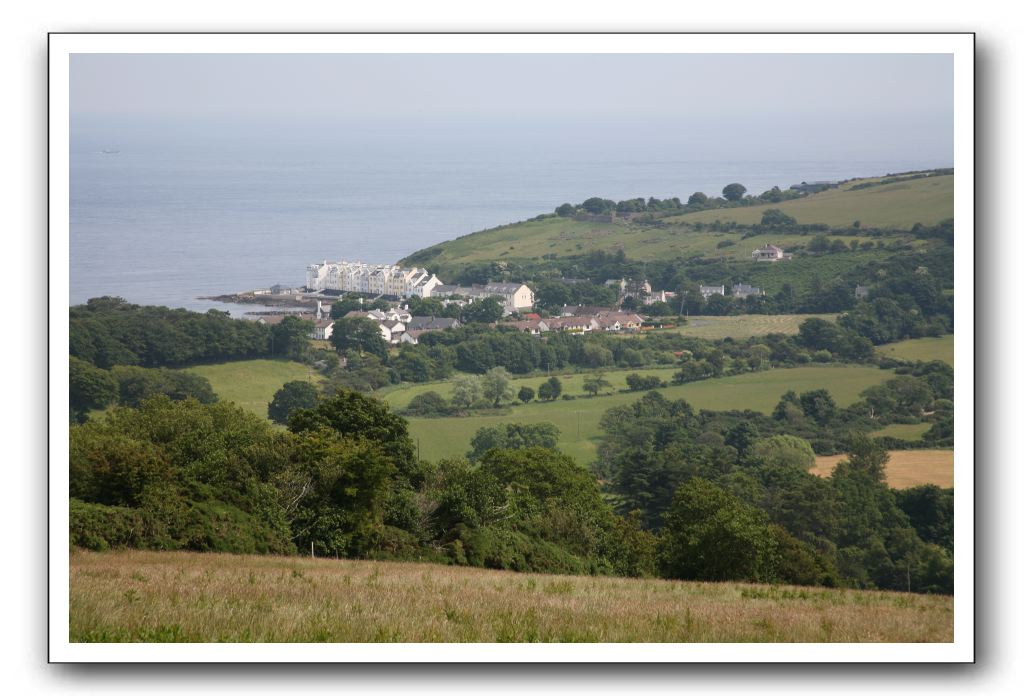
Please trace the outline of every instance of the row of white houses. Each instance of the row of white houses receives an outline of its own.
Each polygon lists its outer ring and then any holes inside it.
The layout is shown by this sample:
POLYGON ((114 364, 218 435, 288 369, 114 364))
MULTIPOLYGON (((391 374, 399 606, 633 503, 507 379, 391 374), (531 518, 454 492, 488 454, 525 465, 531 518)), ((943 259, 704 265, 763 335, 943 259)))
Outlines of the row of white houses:
POLYGON ((309 265, 306 270, 306 287, 308 291, 328 290, 398 297, 418 296, 425 298, 433 296, 433 289, 442 284, 439 278, 425 269, 417 268, 405 268, 388 264, 371 264, 345 261, 331 262, 325 261, 309 265))

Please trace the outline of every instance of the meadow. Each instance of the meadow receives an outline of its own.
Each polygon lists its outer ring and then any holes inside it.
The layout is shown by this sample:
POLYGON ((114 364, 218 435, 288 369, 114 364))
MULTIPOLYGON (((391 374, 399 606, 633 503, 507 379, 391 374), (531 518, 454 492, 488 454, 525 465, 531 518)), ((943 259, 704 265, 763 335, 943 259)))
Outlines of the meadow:
POLYGON ((221 401, 231 401, 251 412, 263 417, 267 417, 267 408, 274 395, 287 381, 309 381, 315 384, 321 381, 320 375, 307 366, 293 361, 257 359, 190 367, 185 370, 206 377, 221 401))
POLYGON ((287 557, 131 551, 97 553, 74 550, 70 556, 70 641, 78 642, 952 642, 954 598, 945 596, 805 587, 529 574, 441 565, 287 557))
POLYGON ((916 339, 910 339, 876 347, 879 353, 901 359, 913 361, 929 361, 936 360, 943 361, 954 367, 954 338, 952 334, 939 337, 928 337, 916 339))
MULTIPOLYGON (((889 452, 890 458, 886 471, 888 485, 896 489, 908 488, 925 484, 933 484, 943 488, 954 487, 954 463, 953 450, 902 450, 889 452)), ((810 472, 827 478, 840 460, 846 459, 846 455, 833 455, 829 456, 818 456, 810 472)))
MULTIPOLYGON (((536 402, 515 406, 503 413, 485 413, 464 417, 436 418, 409 418, 410 434, 418 444, 422 458, 432 460, 463 455, 468 451, 471 438, 479 428, 510 422, 531 423, 550 422, 562 431, 558 447, 581 463, 595 462, 601 432, 599 422, 606 409, 640 399, 645 392, 616 392, 595 397, 583 396, 568 401, 536 402)), ((748 409, 770 414, 783 393, 791 389, 798 393, 819 388, 827 388, 841 407, 850 405, 864 389, 890 378, 892 373, 867 366, 832 365, 770 370, 667 387, 657 390, 667 399, 686 399, 694 408, 715 410, 748 409)), ((382 398, 400 411, 415 394, 432 390, 449 397, 451 383, 428 383, 392 390, 382 398)), ((668 369, 622 370, 606 373, 605 378, 617 385, 624 385, 624 376, 633 372, 644 374, 658 374, 667 381, 675 370, 668 369)), ((560 376, 566 395, 581 395, 585 373, 560 376)), ((523 385, 535 387, 547 377, 529 377, 511 381, 516 390, 523 385)))
POLYGON ((753 315, 718 316, 687 316, 687 324, 676 328, 657 330, 640 335, 663 333, 676 333, 686 336, 711 340, 730 338, 738 340, 775 333, 794 335, 798 333, 800 324, 811 318, 818 318, 830 321, 835 321, 837 314, 810 314, 768 315, 757 314, 753 315))
POLYGON ((822 223, 835 227, 849 227, 858 219, 863 227, 909 229, 916 223, 931 225, 953 217, 954 175, 945 175, 880 185, 855 191, 848 190, 853 186, 868 180, 850 181, 838 188, 824 191, 804 198, 757 206, 702 211, 669 218, 669 222, 681 221, 710 223, 716 220, 746 224, 759 223, 763 211, 768 208, 778 208, 802 224, 822 223))
MULTIPOLYGON (((758 224, 765 209, 777 208, 796 218, 800 224, 820 223, 849 229, 857 219, 863 227, 909 230, 916 222, 930 226, 953 216, 954 176, 947 175, 875 186, 855 191, 847 190, 852 186, 869 180, 854 180, 842 186, 803 198, 771 204, 693 212, 663 218, 654 226, 624 222, 595 222, 558 217, 521 222, 480 231, 424 249, 398 263, 405 265, 426 264, 431 268, 450 269, 474 262, 538 259, 547 255, 576 256, 598 250, 612 252, 623 250, 630 259, 647 260, 704 256, 741 261, 750 260, 751 251, 769 241, 783 248, 807 245, 809 237, 797 234, 781 233, 744 239, 741 231, 715 231, 693 228, 694 223, 733 222, 746 225, 758 224)), ((885 238, 885 243, 898 242, 921 246, 910 234, 894 234, 885 238)), ((842 241, 877 241, 869 236, 842 236, 842 241)), ((872 256, 885 257, 886 253, 874 251, 872 256)), ((847 264, 853 257, 841 255, 847 264)))

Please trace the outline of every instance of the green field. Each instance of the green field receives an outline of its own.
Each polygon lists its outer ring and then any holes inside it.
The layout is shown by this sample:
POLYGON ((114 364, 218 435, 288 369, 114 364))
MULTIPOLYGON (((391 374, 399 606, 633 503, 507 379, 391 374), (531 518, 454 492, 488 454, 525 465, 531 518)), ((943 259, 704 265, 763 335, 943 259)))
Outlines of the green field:
POLYGON ((185 370, 207 378, 221 401, 230 401, 262 417, 267 417, 267 408, 274 395, 286 382, 302 380, 318 383, 320 379, 318 375, 306 365, 291 361, 258 359, 192 367, 185 370))
POLYGON ((686 336, 714 340, 726 338, 743 339, 775 333, 790 335, 797 334, 801 323, 811 318, 819 318, 829 321, 835 321, 837 314, 797 314, 793 315, 747 315, 725 316, 690 316, 686 325, 670 329, 657 330, 642 334, 676 333, 686 336))
MULTIPOLYGON (((806 245, 810 238, 803 235, 782 233, 743 239, 743 233, 692 229, 692 223, 733 222, 744 224, 758 224, 765 208, 780 208, 796 218, 799 223, 823 223, 838 227, 849 227, 856 219, 865 227, 909 229, 917 222, 933 224, 953 216, 953 176, 949 175, 877 186, 857 191, 846 190, 860 180, 805 198, 773 204, 703 211, 664 218, 657 227, 620 221, 613 223, 591 222, 559 217, 511 224, 477 232, 430 247, 400 261, 402 265, 422 264, 434 269, 450 269, 474 262, 536 260, 546 255, 575 256, 598 250, 611 252, 622 250, 632 259, 651 260, 668 258, 717 257, 733 260, 749 260, 752 251, 767 242, 786 248, 806 245), (732 244, 718 248, 723 241, 732 244)), ((907 234, 886 237, 885 243, 904 242, 920 247, 924 244, 907 234)), ((841 237, 846 242, 875 240, 863 237, 841 237)), ((841 253, 844 263, 848 264, 854 258, 841 253)), ((761 266, 775 266, 780 264, 757 264, 761 266)))
POLYGON ((793 586, 547 575, 414 563, 142 551, 95 552, 73 551, 70 556, 69 640, 73 642, 817 642, 950 642, 953 638, 953 597, 793 586))
MULTIPOLYGON (((421 457, 432 460, 463 455, 468 451, 471 438, 479 428, 510 422, 525 423, 553 422, 561 431, 559 448, 583 463, 595 462, 600 435, 599 420, 606 410, 641 398, 644 392, 628 392, 550 402, 534 402, 513 407, 508 413, 446 418, 409 418, 411 435, 421 449, 421 457)), ((695 408, 716 410, 747 409, 770 413, 783 393, 790 389, 799 392, 820 388, 827 388, 840 406, 852 404, 864 389, 890 378, 890 373, 866 366, 835 365, 777 369, 668 387, 658 391, 667 399, 687 399, 695 408)), ((401 408, 416 394, 431 390, 447 395, 451 386, 435 383, 402 388, 390 392, 383 397, 395 407, 401 408)), ((567 394, 581 394, 584 375, 560 376, 567 394)), ((624 383, 624 376, 633 371, 626 370, 606 373, 606 378, 618 384, 624 383)), ((512 381, 516 390, 523 384, 534 386, 543 381, 543 376, 512 381)), ((659 374, 669 380, 674 368, 659 370, 635 370, 640 373, 659 374)))
POLYGON ((880 429, 869 433, 874 437, 891 437, 909 441, 920 440, 925 432, 931 428, 932 423, 918 423, 916 424, 890 424, 880 429))
POLYGON ((953 216, 954 175, 946 175, 881 185, 855 191, 847 190, 852 186, 865 180, 852 181, 837 189, 832 189, 800 199, 767 205, 704 211, 677 216, 668 220, 711 223, 716 220, 746 224, 759 223, 763 211, 768 208, 777 208, 794 217, 800 224, 821 223, 836 227, 848 227, 858 219, 863 227, 910 229, 916 222, 930 226, 953 216))
POLYGON ((939 337, 930 337, 906 340, 877 347, 878 352, 900 359, 914 361, 932 361, 936 360, 943 361, 954 367, 954 338, 952 334, 939 337))

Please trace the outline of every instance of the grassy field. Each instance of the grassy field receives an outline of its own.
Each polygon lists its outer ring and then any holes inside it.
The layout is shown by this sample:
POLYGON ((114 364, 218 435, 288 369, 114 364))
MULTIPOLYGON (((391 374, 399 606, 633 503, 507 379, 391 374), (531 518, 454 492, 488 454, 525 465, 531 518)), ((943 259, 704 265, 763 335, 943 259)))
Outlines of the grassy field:
POLYGON ((937 338, 931 337, 906 340, 876 347, 880 353, 890 355, 899 359, 928 361, 937 360, 943 361, 954 367, 954 337, 951 333, 937 338))
POLYGON ((837 314, 798 314, 794 315, 747 315, 725 316, 689 316, 687 325, 671 329, 657 330, 649 333, 677 333, 682 335, 713 340, 727 338, 742 339, 774 333, 793 335, 797 333, 801 323, 811 318, 820 318, 829 321, 835 321, 837 314))
POLYGON ((716 220, 746 224, 758 223, 765 208, 777 208, 794 217, 802 224, 821 223, 833 226, 850 226, 857 219, 866 227, 909 229, 917 222, 928 225, 953 217, 954 175, 948 175, 881 185, 855 191, 847 190, 860 181, 850 182, 837 189, 832 189, 800 199, 768 205, 705 211, 678 216, 668 220, 709 223, 716 220))
MULTIPOLYGON (((902 450, 890 452, 890 460, 887 466, 887 481, 892 488, 901 489, 926 484, 934 484, 946 489, 954 486, 953 467, 953 450, 902 450)), ((847 455, 817 456, 816 463, 811 472, 821 476, 828 476, 840 460, 845 459, 847 455)))
POLYGON ((911 441, 921 439, 923 434, 932 427, 930 423, 919 423, 915 424, 890 424, 870 434, 875 437, 882 437, 886 436, 911 441))
POLYGON ((209 380, 214 391, 222 401, 232 401, 238 405, 262 417, 267 417, 267 408, 274 395, 286 382, 304 380, 316 383, 321 379, 308 366, 295 362, 280 360, 264 360, 260 359, 191 367, 185 370, 205 377, 209 380))
POLYGON ((76 551, 71 553, 69 634, 71 642, 949 642, 953 640, 953 597, 763 585, 540 575, 434 565, 280 557, 128 551, 99 553, 76 551))
MULTIPOLYGON (((569 401, 535 402, 513 407, 508 413, 478 415, 456 418, 409 418, 410 432, 421 448, 421 457, 432 460, 463 455, 468 451, 471 438, 479 428, 510 422, 523 423, 553 422, 561 431, 559 448, 584 463, 595 461, 600 435, 599 420, 607 409, 642 398, 643 392, 627 392, 594 397, 584 397, 569 401)), ((853 402, 864 389, 890 378, 890 373, 872 367, 836 365, 771 370, 668 387, 658 391, 667 399, 686 399, 697 409, 749 409, 770 413, 783 393, 791 389, 798 392, 819 388, 828 388, 839 405, 846 406, 853 402)), ((450 383, 435 383, 394 390, 383 397, 394 406, 401 409, 415 394, 433 390, 446 396, 450 393, 450 383)), ((581 394, 584 375, 560 376, 567 394, 581 394)), ((516 391, 523 383, 535 387, 546 378, 534 377, 513 381, 516 391)), ((606 378, 620 385, 630 370, 606 373, 606 378)), ((674 368, 660 370, 635 370, 642 374, 658 373, 669 380, 674 368)))
MULTIPOLYGON (((742 238, 742 232, 718 232, 692 229, 692 223, 718 221, 757 224, 766 208, 780 208, 802 223, 823 223, 838 227, 849 227, 857 219, 865 227, 908 229, 915 223, 933 224, 953 216, 953 175, 876 186, 857 191, 846 190, 856 182, 802 199, 767 205, 704 211, 665 218, 658 227, 623 222, 609 223, 589 222, 557 217, 511 224, 477 232, 431 247, 399 262, 404 265, 424 264, 431 268, 449 269, 472 262, 538 259, 546 255, 575 256, 597 250, 612 252, 623 249, 629 258, 641 260, 703 256, 749 261, 751 252, 768 241, 784 248, 806 244, 809 237, 790 234, 742 238), (722 242, 732 243, 719 248, 722 242)), ((920 245, 909 234, 885 239, 886 243, 898 240, 920 245)), ((853 240, 868 241, 870 237, 842 237, 847 244, 853 240)))

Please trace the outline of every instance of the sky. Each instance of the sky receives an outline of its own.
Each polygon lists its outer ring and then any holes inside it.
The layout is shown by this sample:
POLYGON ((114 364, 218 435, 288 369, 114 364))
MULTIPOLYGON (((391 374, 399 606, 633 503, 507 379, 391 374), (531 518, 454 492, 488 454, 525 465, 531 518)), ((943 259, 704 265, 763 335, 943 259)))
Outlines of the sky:
POLYGON ((75 54, 71 61, 71 122, 73 142, 151 140, 166 142, 352 143, 385 139, 398 148, 457 142, 513 151, 520 145, 546 145, 590 151, 684 152, 693 159, 902 159, 952 162, 952 56, 933 54, 267 54, 75 54))

